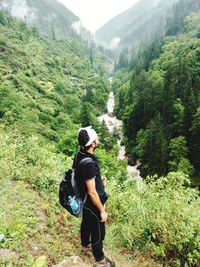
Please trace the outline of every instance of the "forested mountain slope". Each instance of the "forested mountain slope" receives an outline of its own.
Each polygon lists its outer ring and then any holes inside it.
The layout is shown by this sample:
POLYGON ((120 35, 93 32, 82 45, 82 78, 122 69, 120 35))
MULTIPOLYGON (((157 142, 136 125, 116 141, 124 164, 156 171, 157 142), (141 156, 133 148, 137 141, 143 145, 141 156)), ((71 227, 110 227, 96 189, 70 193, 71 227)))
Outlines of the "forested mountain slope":
MULTIPOLYGON (((117 115, 123 119, 126 139, 127 149, 133 158, 139 158, 142 162, 142 172, 144 176, 151 174, 165 174, 171 171, 181 170, 196 177, 200 177, 200 147, 199 138, 200 134, 199 121, 200 99, 200 80, 199 55, 200 43, 199 38, 200 30, 199 26, 200 22, 200 13, 193 13, 183 19, 184 15, 189 13, 194 10, 192 3, 197 7, 199 6, 199 1, 192 1, 182 1, 174 6, 174 11, 172 16, 177 23, 170 25, 171 32, 182 33, 177 36, 165 38, 164 43, 158 44, 154 42, 142 52, 132 58, 131 65, 129 66, 132 70, 129 77, 125 78, 125 82, 117 92, 117 99, 118 103, 116 109, 117 115), (181 12, 176 17, 177 10, 181 12), (191 10, 187 7, 191 6, 191 10)), ((118 75, 123 75, 118 72, 114 83, 114 88, 118 83, 118 75)))
POLYGON ((177 1, 173 0, 155 0, 151 1, 147 0, 140 0, 132 7, 126 11, 119 15, 115 17, 103 26, 96 32, 95 36, 98 41, 106 46, 110 46, 112 48, 116 48, 117 51, 121 50, 124 48, 130 48, 134 47, 138 48, 140 45, 145 43, 150 40, 162 37, 165 33, 165 28, 166 18, 172 4, 177 1))
POLYGON ((0 3, 0 9, 4 10, 10 15, 17 18, 25 21, 30 24, 37 26, 41 32, 49 36, 59 38, 65 37, 69 37, 77 39, 80 39, 80 35, 86 39, 90 37, 90 35, 84 27, 80 25, 80 21, 78 17, 69 10, 62 4, 55 0, 2 0, 0 3), (81 28, 82 34, 80 31, 81 28))

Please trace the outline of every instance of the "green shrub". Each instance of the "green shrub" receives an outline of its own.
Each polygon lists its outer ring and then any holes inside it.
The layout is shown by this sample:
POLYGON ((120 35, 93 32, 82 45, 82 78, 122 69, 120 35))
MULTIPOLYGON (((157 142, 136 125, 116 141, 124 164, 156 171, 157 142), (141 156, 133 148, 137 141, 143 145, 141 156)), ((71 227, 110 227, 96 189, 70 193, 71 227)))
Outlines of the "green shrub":
POLYGON ((54 151, 55 149, 53 145, 46 145, 40 140, 34 136, 27 138, 15 131, 9 134, 6 134, 1 131, 0 132, 1 149, 0 152, 0 167, 1 169, 0 178, 7 177, 13 180, 24 180, 30 183, 32 187, 36 189, 41 192, 45 191, 57 193, 58 188, 58 184, 64 172, 65 168, 71 164, 71 159, 55 153, 54 151))
POLYGON ((111 182, 109 190, 112 198, 108 202, 108 208, 110 215, 111 225, 109 231, 110 239, 116 244, 127 247, 131 251, 138 250, 149 253, 155 258, 165 263, 171 264, 171 266, 183 266, 187 263, 190 266, 200 266, 200 235, 199 230, 200 212, 199 207, 200 201, 197 190, 184 186, 190 182, 184 173, 169 173, 167 177, 163 177, 156 180, 149 180, 148 185, 145 181, 124 182, 122 189, 116 181, 111 182))

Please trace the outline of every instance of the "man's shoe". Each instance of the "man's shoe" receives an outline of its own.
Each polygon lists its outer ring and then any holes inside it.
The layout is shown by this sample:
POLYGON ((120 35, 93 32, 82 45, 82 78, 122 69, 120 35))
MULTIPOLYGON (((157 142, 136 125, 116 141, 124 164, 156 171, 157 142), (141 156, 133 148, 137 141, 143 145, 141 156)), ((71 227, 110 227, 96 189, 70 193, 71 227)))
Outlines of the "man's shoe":
POLYGON ((112 261, 109 259, 105 257, 103 260, 97 262, 92 266, 95 267, 115 267, 116 266, 114 261, 112 261))
POLYGON ((109 262, 111 267, 115 267, 116 266, 115 262, 106 257, 105 258, 107 262, 109 262))

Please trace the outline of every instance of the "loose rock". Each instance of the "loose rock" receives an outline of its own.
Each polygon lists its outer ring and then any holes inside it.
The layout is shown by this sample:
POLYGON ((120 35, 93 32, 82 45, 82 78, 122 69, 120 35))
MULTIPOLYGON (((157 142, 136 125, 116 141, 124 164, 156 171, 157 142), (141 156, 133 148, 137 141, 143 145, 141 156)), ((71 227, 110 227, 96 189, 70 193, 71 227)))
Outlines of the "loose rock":
POLYGON ((4 261, 8 261, 14 259, 18 259, 18 257, 17 253, 9 249, 0 249, 0 260, 4 261))

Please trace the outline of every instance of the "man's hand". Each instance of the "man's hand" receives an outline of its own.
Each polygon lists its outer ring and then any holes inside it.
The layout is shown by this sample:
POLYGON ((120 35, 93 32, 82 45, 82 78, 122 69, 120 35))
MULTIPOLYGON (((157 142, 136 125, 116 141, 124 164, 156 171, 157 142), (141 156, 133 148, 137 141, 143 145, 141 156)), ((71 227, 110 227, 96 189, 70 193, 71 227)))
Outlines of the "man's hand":
POLYGON ((102 182, 105 188, 106 185, 107 179, 105 176, 104 176, 102 176, 102 182))
POLYGON ((108 216, 106 211, 104 211, 100 213, 101 218, 101 222, 106 222, 107 220, 107 218, 108 216))

